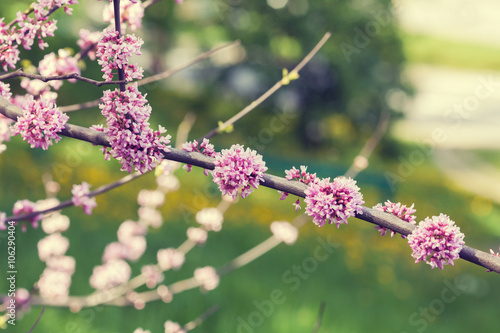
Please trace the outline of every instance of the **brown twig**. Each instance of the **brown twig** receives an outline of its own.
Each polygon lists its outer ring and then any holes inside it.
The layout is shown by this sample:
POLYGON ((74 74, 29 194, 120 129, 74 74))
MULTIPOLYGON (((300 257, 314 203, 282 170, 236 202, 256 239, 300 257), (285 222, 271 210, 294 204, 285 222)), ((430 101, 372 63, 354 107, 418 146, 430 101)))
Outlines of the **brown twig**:
POLYGON ((345 173, 345 177, 349 177, 354 178, 363 170, 368 166, 368 160, 371 155, 378 144, 385 134, 387 130, 390 118, 389 111, 383 110, 380 115, 378 123, 376 128, 361 150, 359 154, 355 157, 353 162, 350 167, 345 173))
MULTIPOLYGON (((203 53, 199 55, 193 59, 187 62, 167 70, 161 73, 136 81, 139 87, 140 86, 151 83, 159 80, 164 79, 189 67, 222 51, 240 44, 240 40, 237 40, 232 42, 213 49, 203 53)), ((62 112, 71 112, 93 107, 97 107, 100 103, 100 99, 83 103, 75 104, 59 107, 62 112)))
MULTIPOLYGON (((272 87, 262 95, 239 112, 235 115, 219 126, 213 129, 197 141, 201 141, 204 137, 208 139, 212 137, 219 132, 232 125, 253 110, 259 105, 283 86, 283 80, 280 80, 272 87)), ((292 71, 290 71, 289 75, 298 74, 301 69, 307 64, 322 47, 330 37, 332 33, 327 32, 321 39, 317 44, 292 71)))
POLYGON ((324 313, 326 306, 326 302, 324 301, 322 301, 319 308, 317 321, 316 321, 315 325, 312 330, 311 333, 318 333, 321 326, 324 313))
POLYGON ((67 80, 74 79, 93 84, 99 87, 103 85, 115 84, 119 84, 126 83, 126 80, 120 81, 98 81, 84 77, 76 73, 74 73, 63 75, 43 76, 38 74, 28 73, 24 72, 22 68, 16 70, 0 76, 0 81, 18 77, 23 77, 40 80, 44 82, 55 80, 67 80))

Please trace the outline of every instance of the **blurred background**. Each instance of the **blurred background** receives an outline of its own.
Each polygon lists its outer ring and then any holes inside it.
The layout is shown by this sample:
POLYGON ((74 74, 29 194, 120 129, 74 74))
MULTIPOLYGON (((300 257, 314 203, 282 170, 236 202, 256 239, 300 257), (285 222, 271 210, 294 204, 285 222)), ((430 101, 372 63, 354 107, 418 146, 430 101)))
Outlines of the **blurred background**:
MULTIPOLYGON (((165 126, 172 135, 188 112, 197 117, 188 139, 196 139, 243 108, 281 79, 282 68, 292 69, 329 30, 333 36, 301 73, 299 79, 284 87, 236 125, 232 132, 213 138, 217 151, 241 142, 262 154, 272 174, 284 176, 284 169, 306 165, 321 177, 335 177, 346 172, 376 127, 382 112, 390 113, 389 129, 369 159, 369 167, 356 177, 368 207, 389 200, 415 206, 418 221, 444 212, 457 222, 465 236, 466 244, 487 251, 500 245, 499 135, 500 112, 500 32, 497 21, 500 5, 492 0, 409 0, 405 1, 365 0, 310 1, 306 0, 185 0, 182 5, 163 0, 146 9, 142 28, 134 32, 144 39, 143 55, 136 58, 148 76, 166 70, 219 45, 239 39, 242 45, 204 61, 165 80, 141 87, 153 109, 152 124, 165 126)), ((216 303, 222 308, 194 332, 303 332, 312 330, 322 301, 327 304, 320 332, 450 332, 489 331, 498 325, 497 304, 500 294, 498 275, 461 260, 441 271, 422 263, 415 265, 408 244, 399 237, 381 236, 372 225, 352 218, 347 226, 318 228, 310 222, 302 230, 295 246, 282 245, 247 266, 222 278, 219 288, 203 295, 196 289, 175 296, 172 303, 152 302, 143 310, 102 306, 93 309, 92 316, 63 309, 47 308, 36 329, 41 332, 132 332, 137 326, 161 333, 166 319, 185 324, 216 303), (303 276, 288 273, 309 260, 320 243, 328 241, 336 245, 328 259, 303 276), (286 300, 266 313, 258 308, 277 289, 282 291, 286 300), (257 317, 256 312, 263 318, 256 327, 241 325, 257 317), (290 284, 283 276, 294 276, 299 283, 290 284)), ((33 150, 16 136, 0 158, 0 210, 9 214, 15 201, 24 198, 34 201, 46 197, 42 177, 46 173, 61 185, 59 199, 70 198, 71 186, 87 180, 94 188, 125 176, 116 161, 106 162, 97 147, 65 138, 47 151, 33 150)), ((217 268, 267 238, 271 221, 295 219, 292 197, 280 202, 277 191, 262 188, 229 209, 222 232, 210 235, 207 245, 189 252, 185 268, 167 275, 166 282, 189 277, 195 267, 210 265, 217 268)), ((70 239, 68 254, 78 260, 70 292, 76 296, 91 293, 88 279, 94 266, 100 264, 104 245, 116 240, 116 229, 124 219, 137 219, 137 193, 141 188, 155 188, 154 174, 98 197, 93 216, 82 215, 79 207, 65 210, 72 224, 64 235, 70 239)), ((193 212, 219 203, 216 186, 198 169, 188 174, 181 168, 176 174, 182 185, 179 191, 168 195, 162 209, 164 226, 149 233, 147 251, 139 262, 131 264, 135 275, 142 265, 154 262, 157 249, 181 245, 187 228, 195 225, 193 212)), ((105 27, 100 14, 106 2, 82 0, 69 17, 57 11, 58 27, 55 38, 48 38, 51 52, 67 46, 79 52, 76 42, 80 28, 96 31, 105 27)), ((45 268, 35 253, 44 231, 31 229, 17 235, 18 287, 30 288, 45 268)), ((80 83, 65 83, 59 92, 58 106, 94 100, 102 95, 102 88, 80 83)), ((71 123, 87 126, 104 122, 98 108, 71 113, 71 123)), ((0 2, 0 11, 8 22, 29 5, 29 1, 0 2)), ((27 332, 40 313, 38 307, 17 322, 16 329, 27 332)), ((83 75, 97 79, 101 77, 99 64, 86 60, 83 75)), ((34 47, 32 52, 20 53, 36 65, 46 53, 34 47)), ((11 80, 14 92, 19 81, 11 80)), ((0 290, 5 290, 5 282, 0 280, 0 290)))

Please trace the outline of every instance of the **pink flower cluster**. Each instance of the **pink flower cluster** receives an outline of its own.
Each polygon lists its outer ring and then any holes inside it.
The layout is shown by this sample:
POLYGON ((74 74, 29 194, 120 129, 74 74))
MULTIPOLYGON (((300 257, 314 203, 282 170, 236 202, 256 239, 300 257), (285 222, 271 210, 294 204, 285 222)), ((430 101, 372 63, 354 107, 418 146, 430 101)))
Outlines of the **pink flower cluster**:
MULTIPOLYGON (((190 152, 198 152, 204 155, 211 157, 215 157, 220 156, 220 153, 216 152, 214 148, 213 144, 210 144, 208 139, 204 138, 202 142, 199 145, 198 141, 194 140, 191 142, 187 142, 182 145, 182 149, 185 151, 190 152)), ((189 172, 191 171, 192 167, 192 165, 188 164, 187 165, 183 167, 189 172)), ((206 169, 204 169, 204 173, 207 177, 209 171, 206 169)))
POLYGON ((327 222, 330 224, 335 223, 338 229, 340 224, 347 224, 347 218, 354 216, 357 213, 362 213, 363 198, 355 181, 350 178, 341 177, 337 177, 330 183, 330 178, 326 178, 320 181, 312 182, 305 191, 306 196, 305 201, 307 205, 306 210, 306 214, 313 217, 313 222, 320 227, 324 226, 327 222))
MULTIPOLYGON (((10 127, 12 120, 0 114, 0 154, 5 151, 7 147, 4 143, 10 141, 11 134, 10 127)), ((10 91, 10 85, 0 81, 0 96, 8 100, 10 99, 12 95, 10 91)))
POLYGON ((253 188, 257 188, 267 169, 261 155, 249 148, 245 150, 242 145, 236 144, 229 149, 223 149, 221 155, 217 156, 214 162, 215 167, 212 173, 213 180, 218 186, 223 195, 231 195, 235 200, 241 188, 241 197, 244 198, 252 192, 253 188))
MULTIPOLYGON (((316 177, 316 173, 312 174, 307 172, 307 166, 300 166, 300 171, 294 167, 291 169, 285 171, 286 176, 285 178, 290 181, 296 180, 307 185, 318 180, 316 177)), ((282 194, 280 200, 284 200, 288 197, 289 193, 285 192, 277 191, 282 194)), ((294 204, 296 212, 300 207, 300 198, 298 198, 294 204)))
POLYGON ((305 184, 308 185, 312 182, 316 182, 316 173, 312 174, 308 173, 307 170, 307 166, 300 166, 300 171, 294 167, 291 168, 293 169, 285 170, 286 177, 284 177, 288 180, 296 180, 305 184))
MULTIPOLYGON (((13 211, 13 215, 16 216, 20 216, 30 214, 36 211, 36 204, 28 200, 19 200, 14 204, 13 211)), ((42 215, 38 214, 28 220, 31 224, 33 228, 37 228, 38 226, 38 221, 42 220, 42 215)), ((21 227, 22 231, 25 232, 26 230, 26 225, 24 222, 21 227)))
POLYGON ((102 66, 103 78, 107 81, 112 81, 114 75, 113 70, 123 69, 124 71, 126 81, 131 81, 134 79, 141 79, 143 76, 143 69, 136 64, 129 64, 129 58, 133 55, 141 55, 140 48, 143 43, 142 39, 138 38, 134 35, 120 36, 119 32, 112 28, 104 31, 102 39, 98 42, 96 55, 99 58, 98 63, 102 66))
POLYGON ((165 198, 165 194, 160 191, 154 190, 146 190, 144 189, 139 192, 137 200, 139 205, 144 206, 146 206, 154 208, 161 206, 164 202, 165 198))
POLYGON ((459 254, 464 244, 464 234, 460 232, 460 228, 445 214, 441 214, 431 218, 427 218, 419 224, 407 238, 409 245, 413 249, 412 257, 415 258, 415 263, 422 261, 426 262, 433 268, 438 267, 442 269, 444 265, 449 264, 453 265, 453 261, 459 258, 459 254))
MULTIPOLYGON (((417 211, 413 208, 413 204, 409 207, 405 206, 400 203, 393 203, 387 199, 383 206, 380 202, 375 206, 373 206, 373 209, 389 213, 409 223, 414 225, 416 224, 415 220, 416 216, 412 215, 417 211)), ((382 237, 386 234, 388 229, 380 226, 376 226, 376 229, 380 231, 382 237)), ((391 237, 395 236, 395 231, 391 230, 391 237)), ((405 235, 400 235, 404 240, 406 237, 405 235)))
POLYGON ((287 221, 276 221, 270 224, 270 228, 275 238, 291 246, 297 240, 298 236, 298 229, 287 221))
POLYGON ((160 268, 164 271, 171 269, 177 270, 182 266, 185 260, 185 255, 181 252, 175 249, 171 248, 161 249, 157 252, 157 257, 158 263, 160 268))
POLYGON ((65 254, 69 246, 69 242, 67 238, 63 237, 60 233, 53 233, 38 241, 38 251, 39 257, 41 261, 47 261, 49 258, 61 256, 65 254))
POLYGON ((145 251, 147 246, 147 242, 144 236, 147 231, 147 227, 140 223, 129 220, 122 223, 118 229, 117 234, 118 238, 118 242, 113 242, 107 245, 103 254, 102 261, 105 263, 112 260, 119 259, 123 259, 133 261, 137 261, 142 256, 145 251))
POLYGON ((202 291, 207 291, 214 290, 218 285, 220 280, 219 276, 214 268, 210 266, 205 266, 207 267, 199 268, 195 269, 194 274, 194 278, 200 285, 202 291))
POLYGON ((4 18, 0 18, 0 64, 5 72, 8 67, 15 68, 16 64, 20 59, 18 45, 22 45, 26 50, 30 50, 34 42, 35 38, 38 38, 38 44, 41 50, 49 45, 43 40, 48 36, 54 36, 54 32, 57 28, 56 24, 57 20, 48 20, 49 11, 55 7, 64 7, 66 14, 70 15, 72 10, 67 6, 73 4, 77 4, 78 0, 39 0, 32 4, 35 18, 27 16, 29 15, 18 11, 14 24, 9 25, 4 22, 4 18))
POLYGON ((23 115, 19 117, 16 123, 13 127, 13 135, 21 134, 24 141, 29 141, 31 148, 40 147, 45 150, 52 144, 52 139, 54 139, 57 143, 61 138, 56 134, 64 129, 65 124, 69 118, 66 114, 64 114, 51 102, 49 102, 43 98, 38 101, 34 100, 32 96, 29 96, 23 106, 23 115))
POLYGON ((151 333, 151 331, 149 330, 145 330, 141 328, 136 328, 138 329, 135 329, 133 333, 151 333))
MULTIPOLYGON (((61 48, 58 52, 58 56, 56 56, 54 52, 46 55, 39 63, 39 68, 38 66, 39 73, 43 76, 48 76, 65 75, 75 73, 80 74, 80 70, 77 59, 74 57, 72 57, 69 51, 61 48)), ((48 83, 57 90, 63 85, 63 81, 59 80, 53 80, 48 83)), ((77 82, 73 78, 70 82, 77 82)))
MULTIPOLYGON (((42 223, 42 227, 45 232, 50 234, 39 241, 37 246, 40 260, 46 262, 46 267, 37 284, 40 296, 51 301, 58 301, 63 302, 67 300, 71 283, 71 277, 74 273, 76 264, 75 259, 65 254, 69 246, 69 241, 58 232, 66 230, 69 224, 69 218, 56 212, 43 219, 42 223)), ((37 205, 39 209, 43 209, 46 205, 50 205, 56 203, 49 199, 41 202, 37 205)))
POLYGON ((204 208, 197 213, 195 217, 196 221, 203 226, 206 230, 211 231, 220 231, 222 228, 223 219, 223 215, 215 206, 210 208, 204 208))
MULTIPOLYGON (((133 32, 138 28, 142 28, 142 19, 144 15, 144 7, 140 1, 125 1, 120 1, 120 19, 122 30, 125 30, 127 24, 133 32)), ((106 6, 103 12, 103 21, 110 23, 114 23, 114 12, 113 3, 111 3, 107 6, 106 6)))
POLYGON ((187 330, 183 329, 178 323, 170 321, 166 321, 164 324, 165 333, 187 333, 187 330))
POLYGON ((101 32, 97 31, 92 33, 86 29, 80 29, 79 33, 79 37, 77 44, 81 49, 82 52, 86 53, 91 60, 95 60, 96 56, 96 50, 97 44, 101 38, 101 32))
POLYGON ((167 130, 160 125, 158 131, 154 131, 150 128, 149 119, 151 112, 151 107, 147 104, 147 100, 139 91, 136 84, 128 85, 125 92, 120 92, 117 88, 113 91, 109 90, 105 91, 100 106, 102 113, 106 118, 107 126, 103 131, 108 135, 112 149, 108 152, 104 146, 103 150, 107 159, 110 155, 118 159, 122 165, 122 170, 130 172, 134 169, 142 173, 146 172, 154 168, 162 157, 164 152, 169 152, 170 135, 162 136, 167 130))
POLYGON ((57 232, 63 232, 67 230, 69 228, 70 222, 69 218, 67 216, 59 214, 60 213, 53 213, 48 216, 42 219, 41 225, 42 229, 45 233, 50 234, 57 232))
POLYGON ((198 245, 202 245, 205 244, 208 236, 208 234, 207 230, 200 228, 191 227, 189 228, 188 228, 186 233, 189 240, 198 245))
POLYGON ((157 284, 162 282, 164 279, 163 272, 159 269, 157 265, 146 265, 141 268, 141 273, 146 279, 146 286, 151 289, 152 288, 156 287, 157 284))
POLYGON ((72 196, 72 201, 75 206, 81 206, 86 215, 91 215, 92 211, 97 205, 95 197, 89 197, 90 190, 90 186, 87 182, 83 182, 79 185, 73 185, 72 190, 73 198, 72 196))
POLYGON ((99 290, 103 290, 112 288, 125 283, 130 279, 131 273, 131 269, 127 262, 123 260, 119 259, 108 260, 105 264, 98 266, 94 267, 93 272, 90 278, 90 285, 94 288, 99 290))
MULTIPOLYGON (((499 252, 494 253, 496 252, 492 249, 490 249, 490 253, 493 255, 500 257, 500 252, 499 252)), ((486 272, 492 272, 492 270, 487 269, 486 272)), ((500 246, 499 249, 500 251, 500 246)))

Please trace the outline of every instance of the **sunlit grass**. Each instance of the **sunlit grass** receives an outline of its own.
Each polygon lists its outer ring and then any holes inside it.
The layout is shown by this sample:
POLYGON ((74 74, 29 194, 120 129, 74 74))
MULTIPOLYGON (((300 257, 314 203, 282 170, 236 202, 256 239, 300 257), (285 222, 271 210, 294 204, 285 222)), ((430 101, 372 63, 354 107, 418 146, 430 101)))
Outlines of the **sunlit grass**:
POLYGON ((421 63, 456 68, 486 70, 500 70, 500 47, 490 46, 482 44, 477 44, 424 35, 419 35, 401 31, 400 34, 405 55, 409 63, 421 63))

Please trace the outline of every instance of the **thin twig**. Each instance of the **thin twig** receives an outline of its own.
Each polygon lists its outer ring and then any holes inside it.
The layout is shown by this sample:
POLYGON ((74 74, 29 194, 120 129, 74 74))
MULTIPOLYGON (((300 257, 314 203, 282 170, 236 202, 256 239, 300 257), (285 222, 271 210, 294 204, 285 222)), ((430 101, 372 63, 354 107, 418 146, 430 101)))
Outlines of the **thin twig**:
POLYGON ((355 157, 353 162, 350 167, 345 173, 345 177, 349 177, 354 178, 363 170, 368 166, 368 160, 371 155, 378 144, 385 134, 387 130, 390 118, 389 111, 383 110, 380 115, 378 123, 376 128, 361 150, 359 154, 355 157))
MULTIPOLYGON (((203 53, 183 64, 176 66, 161 73, 136 81, 139 87, 140 86, 154 82, 164 79, 189 67, 222 51, 240 44, 240 40, 237 40, 232 42, 213 49, 203 53)), ((98 106, 100 102, 100 99, 83 103, 75 104, 59 107, 62 112, 71 112, 98 106)), ((114 81, 119 83, 121 81, 114 81)))
POLYGON ((216 313, 221 308, 217 305, 215 305, 211 307, 197 318, 196 319, 191 321, 183 326, 184 330, 188 331, 192 330, 198 326, 204 321, 216 313))
POLYGON ((103 85, 115 84, 119 84, 126 83, 126 80, 120 81, 98 81, 84 77, 78 74, 79 73, 74 73, 63 75, 42 76, 42 75, 24 72, 22 68, 16 70, 0 76, 0 81, 13 78, 20 77, 24 77, 32 79, 36 79, 45 82, 56 80, 67 80, 74 79, 93 84, 99 87, 103 85))
MULTIPOLYGON (((251 103, 235 115, 225 122, 219 126, 213 129, 197 141, 202 141, 203 138, 210 138, 220 131, 232 125, 237 121, 249 113, 253 110, 259 105, 283 86, 283 80, 280 80, 272 87, 257 99, 251 103)), ((305 56, 303 60, 291 71, 289 75, 297 74, 314 56, 321 48, 331 36, 331 32, 327 32, 310 52, 309 54, 305 56)))
MULTIPOLYGON (((71 199, 63 202, 57 205, 43 210, 35 211, 31 213, 17 216, 12 216, 6 217, 6 221, 16 221, 27 220, 32 218, 38 215, 45 214, 63 209, 64 208, 74 206, 74 204, 71 199)), ((92 191, 88 194, 88 197, 93 197, 106 192, 130 182, 135 179, 143 175, 143 174, 136 172, 126 176, 115 182, 98 187, 96 190, 92 191)))
POLYGON ((324 301, 322 301, 318 312, 318 317, 314 327, 313 328, 311 332, 312 333, 318 333, 321 326, 324 313, 326 306, 326 302, 324 301))
POLYGON ((170 76, 203 60, 208 58, 217 53, 223 50, 226 50, 233 47, 240 45, 240 41, 236 40, 228 44, 223 45, 201 54, 189 61, 183 64, 174 67, 161 73, 142 79, 137 82, 139 87, 140 86, 147 84, 164 79, 170 76))
POLYGON ((35 323, 34 324, 27 333, 31 333, 38 323, 45 311, 45 307, 43 308, 42 309, 42 310, 35 323))

